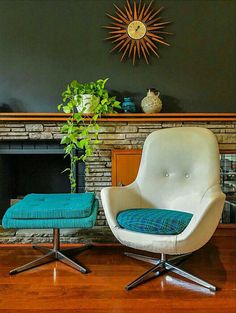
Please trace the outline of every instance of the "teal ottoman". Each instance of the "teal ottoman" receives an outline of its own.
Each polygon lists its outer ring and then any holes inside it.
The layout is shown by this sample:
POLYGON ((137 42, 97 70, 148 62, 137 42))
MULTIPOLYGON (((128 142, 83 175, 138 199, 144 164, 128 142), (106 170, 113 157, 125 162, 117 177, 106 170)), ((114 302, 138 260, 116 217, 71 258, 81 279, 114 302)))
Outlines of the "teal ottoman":
POLYGON ((33 246, 33 248, 37 249, 46 254, 38 259, 10 271, 10 274, 16 274, 26 270, 55 260, 59 260, 68 265, 83 273, 88 273, 87 269, 72 260, 69 256, 72 252, 80 252, 91 247, 91 245, 87 245, 83 247, 75 248, 60 249, 60 228, 89 228, 93 227, 95 223, 99 204, 94 194, 90 192, 91 193, 69 194, 29 194, 22 200, 10 207, 6 212, 3 218, 2 224, 3 228, 26 228, 30 229, 39 228, 53 228, 53 247, 49 248, 42 246, 33 246))

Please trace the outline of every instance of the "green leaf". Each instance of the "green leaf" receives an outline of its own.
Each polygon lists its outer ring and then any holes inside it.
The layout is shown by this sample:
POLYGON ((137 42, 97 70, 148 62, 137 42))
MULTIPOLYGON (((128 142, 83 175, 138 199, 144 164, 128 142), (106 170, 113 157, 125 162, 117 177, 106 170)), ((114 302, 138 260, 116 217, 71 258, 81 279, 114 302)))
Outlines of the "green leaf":
POLYGON ((64 104, 59 104, 57 107, 58 111, 60 111, 63 105, 64 104))
POLYGON ((83 139, 78 142, 78 147, 82 149, 86 146, 88 145, 88 139, 83 139))
POLYGON ((74 80, 70 83, 70 86, 73 88, 78 88, 79 86, 79 85, 78 81, 74 80))
POLYGON ((70 144, 65 148, 66 153, 69 154, 73 151, 73 146, 74 145, 70 144))
POLYGON ((99 131, 100 130, 100 126, 98 124, 94 124, 94 126, 93 126, 95 131, 99 131))
POLYGON ((82 116, 81 113, 74 113, 73 116, 76 121, 79 122, 82 120, 82 116))
POLYGON ((61 143, 62 144, 66 144, 70 143, 70 138, 68 136, 64 136, 61 140, 60 144, 61 143))
POLYGON ((67 113, 71 113, 71 108, 68 106, 64 106, 63 109, 64 113, 69 114, 67 113))
POLYGON ((69 127, 67 124, 65 124, 61 127, 60 131, 63 132, 67 132, 69 127))

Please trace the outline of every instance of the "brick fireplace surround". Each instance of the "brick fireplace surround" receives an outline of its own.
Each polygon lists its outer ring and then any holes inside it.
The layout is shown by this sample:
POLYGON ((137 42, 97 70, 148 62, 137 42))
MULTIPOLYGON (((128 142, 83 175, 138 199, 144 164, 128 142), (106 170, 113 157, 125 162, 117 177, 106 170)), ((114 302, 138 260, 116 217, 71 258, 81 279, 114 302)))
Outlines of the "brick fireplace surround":
MULTIPOLYGON (((99 199, 100 205, 95 230, 95 236, 92 231, 86 231, 79 236, 74 235, 69 238, 65 238, 63 242, 78 242, 86 240, 87 235, 93 242, 93 237, 104 242, 113 240, 112 236, 108 230, 106 221, 100 199, 100 192, 103 187, 111 186, 111 153, 113 149, 141 149, 147 135, 156 130, 164 128, 194 126, 207 128, 214 132, 217 138, 220 149, 228 152, 232 151, 236 151, 236 114, 232 113, 165 113, 157 114, 119 114, 107 115, 100 119, 100 129, 99 136, 100 142, 94 156, 89 158, 86 164, 90 169, 85 178, 85 191, 94 191, 99 199)), ((60 140, 62 136, 60 132, 60 127, 69 115, 58 113, 0 113, 0 140, 60 140)), ((12 232, 10 231, 4 235, 0 233, 0 243, 22 242, 22 238, 13 240, 12 232)), ((32 238, 27 237, 23 242, 31 242, 32 238)), ((44 236, 44 241, 49 241, 51 236, 44 236)), ((38 241, 42 242, 42 238, 38 241)))

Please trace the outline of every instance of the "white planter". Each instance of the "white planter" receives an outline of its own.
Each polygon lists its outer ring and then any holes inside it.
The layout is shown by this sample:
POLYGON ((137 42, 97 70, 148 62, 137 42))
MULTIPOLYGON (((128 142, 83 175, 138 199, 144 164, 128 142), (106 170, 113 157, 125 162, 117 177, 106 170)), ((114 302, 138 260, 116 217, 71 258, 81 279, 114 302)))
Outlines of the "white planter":
POLYGON ((82 97, 80 105, 77 106, 78 113, 79 112, 83 111, 83 113, 93 113, 93 106, 98 104, 100 100, 99 97, 93 96, 95 95, 88 94, 84 94, 80 97, 82 97))

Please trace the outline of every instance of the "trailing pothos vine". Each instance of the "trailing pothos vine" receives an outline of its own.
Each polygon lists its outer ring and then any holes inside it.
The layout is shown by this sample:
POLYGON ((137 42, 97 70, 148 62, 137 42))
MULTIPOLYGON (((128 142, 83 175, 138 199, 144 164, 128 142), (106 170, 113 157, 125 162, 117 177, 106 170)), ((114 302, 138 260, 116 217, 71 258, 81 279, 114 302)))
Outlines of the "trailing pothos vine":
POLYGON ((98 136, 100 127, 97 121, 102 114, 111 113, 115 113, 120 107, 120 102, 116 100, 116 96, 110 97, 108 91, 104 88, 108 79, 100 79, 95 82, 93 82, 82 84, 75 80, 68 84, 65 90, 62 94, 62 103, 58 105, 58 110, 62 111, 71 115, 66 122, 61 128, 63 135, 60 143, 64 145, 65 157, 70 157, 70 167, 65 169, 63 172, 68 172, 70 183, 72 193, 76 192, 76 179, 74 174, 76 165, 79 160, 86 161, 86 159, 94 154, 95 146, 99 143, 98 136), (76 152, 79 149, 83 150, 80 158, 76 152), (90 115, 86 114, 89 107, 90 115), (88 94, 90 98, 88 101, 88 94))

